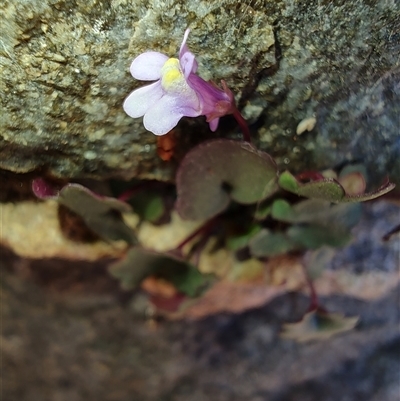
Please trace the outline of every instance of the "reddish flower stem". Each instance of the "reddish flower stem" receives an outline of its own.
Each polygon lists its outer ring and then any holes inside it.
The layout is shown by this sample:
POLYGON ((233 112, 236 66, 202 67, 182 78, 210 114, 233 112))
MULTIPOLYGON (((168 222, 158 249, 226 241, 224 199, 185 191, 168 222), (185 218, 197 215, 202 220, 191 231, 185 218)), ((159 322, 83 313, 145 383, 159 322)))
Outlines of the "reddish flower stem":
POLYGON ((310 294, 310 304, 308 309, 308 313, 309 312, 317 310, 321 311, 325 311, 324 308, 321 308, 319 303, 319 299, 312 280, 310 277, 308 272, 305 266, 303 264, 303 271, 309 288, 310 294))
POLYGON ((132 198, 133 196, 142 191, 155 188, 163 184, 157 181, 146 181, 148 182, 144 182, 140 183, 129 189, 120 194, 117 199, 121 201, 125 202, 132 198))
POLYGON ((237 108, 235 106, 235 108, 232 114, 238 123, 241 128, 243 135, 243 140, 249 143, 251 143, 251 138, 249 129, 246 121, 241 114, 237 108))
POLYGON ((215 218, 206 222, 206 223, 201 226, 186 238, 175 248, 175 250, 182 251, 183 247, 191 241, 200 234, 207 234, 211 229, 214 225, 216 221, 216 218, 215 218))
POLYGON ((383 241, 387 241, 395 234, 399 232, 400 232, 400 224, 399 224, 396 226, 383 236, 382 239, 383 241))

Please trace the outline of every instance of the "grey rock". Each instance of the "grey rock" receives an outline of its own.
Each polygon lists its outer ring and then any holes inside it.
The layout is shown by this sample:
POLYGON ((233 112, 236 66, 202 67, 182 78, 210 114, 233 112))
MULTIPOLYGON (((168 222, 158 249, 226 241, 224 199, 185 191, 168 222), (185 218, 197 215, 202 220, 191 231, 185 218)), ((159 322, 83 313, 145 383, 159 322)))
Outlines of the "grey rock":
MULTIPOLYGON (((146 306, 142 299, 132 303, 118 288, 118 283, 109 276, 107 269, 110 259, 91 262, 56 259, 24 259, 0 246, 1 341, 3 376, 2 401, 60 400, 89 401, 158 401, 162 400, 179 401, 343 401, 398 401, 400 390, 400 344, 399 285, 387 291, 378 299, 367 300, 338 294, 321 299, 321 304, 329 310, 361 318, 355 329, 324 340, 300 343, 278 337, 282 324, 299 320, 310 305, 306 296, 292 293, 284 295, 259 308, 236 314, 220 313, 197 321, 149 322, 146 317, 146 306)), ((361 274, 373 272, 394 272, 399 270, 399 239, 391 238, 393 247, 397 247, 397 258, 379 238, 392 227, 393 207, 380 202, 364 208, 362 232, 356 230, 353 248, 335 252, 343 267, 361 274), (364 260, 358 252, 367 229, 374 244, 364 260), (370 265, 367 259, 376 260, 385 256, 385 265, 370 265)))
MULTIPOLYGON (((41 169, 59 177, 128 178, 132 177, 170 179, 173 175, 173 164, 161 162, 156 153, 156 138, 144 129, 140 120, 132 120, 122 111, 122 102, 129 92, 142 84, 129 77, 129 66, 132 59, 143 51, 155 50, 176 56, 185 27, 193 28, 188 43, 200 62, 199 72, 205 79, 226 80, 251 123, 256 143, 276 157, 281 167, 287 166, 296 171, 312 168, 323 168, 354 160, 364 161, 379 179, 387 170, 399 178, 399 122, 397 113, 399 73, 397 69, 400 51, 398 1, 294 2, 257 1, 253 2, 158 0, 147 1, 48 0, 18 1, 5 0, 0 5, 4 18, 0 40, 1 83, 0 168, 18 173, 41 169), (310 132, 296 136, 296 126, 302 119, 316 115, 318 125, 310 132)), ((193 122, 182 122, 177 131, 181 153, 203 138, 210 137, 203 117, 193 122)), ((218 135, 236 136, 237 127, 224 121, 218 135)))
MULTIPOLYGON (((399 287, 377 301, 366 302, 346 297, 331 297, 323 300, 328 309, 360 316, 360 324, 356 329, 325 341, 300 344, 277 338, 281 323, 301 318, 308 305, 306 298, 292 295, 283 296, 266 306, 237 315, 218 315, 196 322, 162 322, 155 327, 109 295, 87 292, 85 297, 74 294, 52 295, 35 285, 12 274, 3 272, 1 285, 2 301, 2 331, 3 401, 28 401, 39 398, 43 400, 150 401, 168 400, 181 401, 241 401, 245 399, 252 401, 335 401, 340 400, 397 401, 400 388, 400 341, 398 303, 399 287)), ((68 284, 68 279, 61 276, 69 271, 82 271, 78 286, 96 277, 98 291, 100 266, 57 260, 32 261, 19 259, 2 251, 1 265, 4 270, 42 272, 42 284, 60 277, 59 289, 68 284)))

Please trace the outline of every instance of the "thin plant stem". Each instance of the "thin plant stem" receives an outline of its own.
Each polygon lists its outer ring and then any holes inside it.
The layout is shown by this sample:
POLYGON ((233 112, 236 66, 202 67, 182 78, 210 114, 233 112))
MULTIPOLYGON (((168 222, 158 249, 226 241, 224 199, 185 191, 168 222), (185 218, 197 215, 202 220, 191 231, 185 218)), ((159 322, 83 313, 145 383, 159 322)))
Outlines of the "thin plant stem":
POLYGON ((175 248, 175 250, 182 251, 183 247, 191 241, 196 237, 201 234, 207 234, 214 225, 216 221, 216 219, 215 218, 208 221, 204 224, 201 226, 186 238, 175 248))
POLYGON ((319 310, 319 311, 324 312, 325 310, 324 308, 320 307, 319 299, 312 280, 308 272, 306 267, 303 264, 303 271, 309 288, 310 294, 310 304, 308 310, 308 312, 319 310))
POLYGON ((251 143, 251 138, 250 133, 247 122, 246 121, 241 114, 237 108, 235 108, 233 112, 233 115, 236 120, 241 128, 243 135, 243 140, 249 143, 251 143))
POLYGON ((121 201, 125 202, 132 198, 133 196, 142 191, 159 187, 163 185, 164 184, 157 181, 147 181, 138 184, 119 195, 117 199, 121 201))

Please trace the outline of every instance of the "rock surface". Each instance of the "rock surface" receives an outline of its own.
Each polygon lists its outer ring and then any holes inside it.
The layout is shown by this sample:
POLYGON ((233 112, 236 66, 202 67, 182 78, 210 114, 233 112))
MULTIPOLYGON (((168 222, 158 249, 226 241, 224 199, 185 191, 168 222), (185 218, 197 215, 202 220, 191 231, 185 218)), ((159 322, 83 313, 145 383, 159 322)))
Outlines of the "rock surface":
MULTIPOLYGON (((399 287, 377 301, 368 302, 346 297, 330 297, 324 300, 326 307, 351 315, 359 315, 361 320, 357 329, 325 341, 300 344, 277 338, 277 333, 282 322, 299 318, 308 306, 304 297, 291 295, 279 297, 268 306, 240 314, 222 314, 195 322, 160 323, 155 327, 127 307, 123 307, 114 297, 92 294, 88 297, 50 295, 39 288, 3 270, 1 295, 2 331, 3 401, 30 401, 38 397, 42 400, 151 401, 167 400, 176 401, 241 401, 245 399, 251 401, 335 401, 339 400, 397 401, 400 389, 400 343, 398 301, 399 287)), ((22 270, 28 263, 2 253, 2 268, 22 270)), ((58 269, 54 265, 47 268, 54 272, 58 269)), ((81 266, 85 271, 89 266, 81 266)))
POLYGON ((359 316, 360 320, 355 329, 324 340, 300 344, 277 336, 282 324, 299 320, 308 308, 308 300, 304 295, 291 293, 258 304, 250 310, 238 309, 233 313, 215 311, 195 321, 190 319, 171 322, 150 320, 146 304, 137 297, 131 302, 131 293, 120 293, 119 284, 106 273, 110 258, 93 261, 51 257, 40 259, 29 257, 23 258, 0 246, 0 300, 2 324, 0 341, 3 373, 2 401, 60 400, 87 401, 188 401, 338 401, 398 401, 400 390, 400 335, 399 302, 400 234, 396 234, 386 243, 380 239, 397 222, 398 209, 382 202, 365 205, 360 228, 355 230, 355 240, 351 245, 336 253, 330 271, 342 267, 347 274, 342 281, 331 278, 330 288, 322 288, 317 281, 317 289, 324 307, 347 316, 359 316), (390 286, 381 282, 391 280, 390 286))
MULTIPOLYGON (((0 41, 0 63, 2 74, 0 97, 2 103, 0 134, 0 167, 17 173, 41 169, 60 177, 151 177, 169 180, 174 167, 157 159, 156 138, 144 130, 140 120, 132 120, 124 114, 121 105, 128 92, 141 85, 129 76, 129 63, 137 54, 149 49, 175 56, 186 26, 193 28, 188 43, 200 61, 199 73, 206 79, 225 79, 235 94, 244 113, 251 123, 254 137, 261 147, 274 154, 281 166, 287 166, 296 171, 311 168, 323 168, 354 160, 364 162, 378 179, 388 171, 398 183, 400 172, 400 154, 398 106, 400 99, 398 59, 400 51, 399 1, 306 2, 278 2, 266 0, 241 3, 234 1, 188 1, 68 0, 5 1, 0 6, 4 18, 0 41), (316 116, 316 127, 311 131, 296 136, 296 127, 302 120, 316 116)), ((201 138, 210 136, 203 118, 183 123, 178 130, 183 151, 201 138)), ((217 135, 231 135, 238 129, 226 118, 217 135)))

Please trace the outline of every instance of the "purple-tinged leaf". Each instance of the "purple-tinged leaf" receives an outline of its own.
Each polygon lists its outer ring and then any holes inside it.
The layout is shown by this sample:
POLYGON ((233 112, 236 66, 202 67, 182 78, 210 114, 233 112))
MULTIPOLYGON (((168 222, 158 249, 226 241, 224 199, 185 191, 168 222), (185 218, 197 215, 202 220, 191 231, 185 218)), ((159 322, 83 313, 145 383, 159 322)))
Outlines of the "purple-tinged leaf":
POLYGON ((342 202, 362 202, 372 200, 384 195, 388 193, 394 189, 395 188, 395 184, 390 182, 387 182, 384 184, 379 188, 375 191, 365 193, 357 195, 348 195, 342 199, 342 202))
POLYGON ((55 189, 51 184, 40 178, 33 181, 32 188, 35 194, 42 199, 53 199, 57 201, 80 216, 88 227, 103 239, 108 240, 123 240, 130 244, 136 243, 136 239, 132 229, 127 226, 124 222, 121 213, 127 212, 131 212, 131 207, 126 203, 113 198, 98 195, 79 184, 68 184, 59 190, 55 189))
MULTIPOLYGON (((371 200, 381 196, 389 192, 395 188, 395 184, 387 182, 376 191, 354 195, 347 194, 343 186, 337 181, 331 178, 326 178, 308 182, 305 183, 301 182, 289 172, 286 171, 280 175, 278 182, 283 189, 303 197, 324 200, 337 203, 342 202, 361 202, 371 200)), ((351 176, 349 180, 356 181, 356 188, 351 189, 349 184, 349 188, 350 192, 359 191, 363 185, 363 179, 358 174, 351 176)))
POLYGON ((229 204, 231 199, 241 204, 252 204, 271 196, 277 189, 277 167, 272 158, 266 153, 259 151, 250 144, 226 139, 218 139, 202 143, 188 153, 183 160, 177 174, 177 191, 178 197, 176 205, 178 212, 182 218, 190 220, 203 219, 208 219, 222 212, 229 204))
POLYGON ((112 276, 120 280, 122 288, 127 289, 132 289, 137 288, 144 279, 151 275, 164 279, 173 284, 180 292, 192 297, 199 295, 207 286, 209 282, 209 277, 203 275, 194 267, 187 262, 175 255, 167 253, 163 254, 150 250, 138 247, 133 247, 128 252, 124 259, 110 265, 109 270, 112 276))

